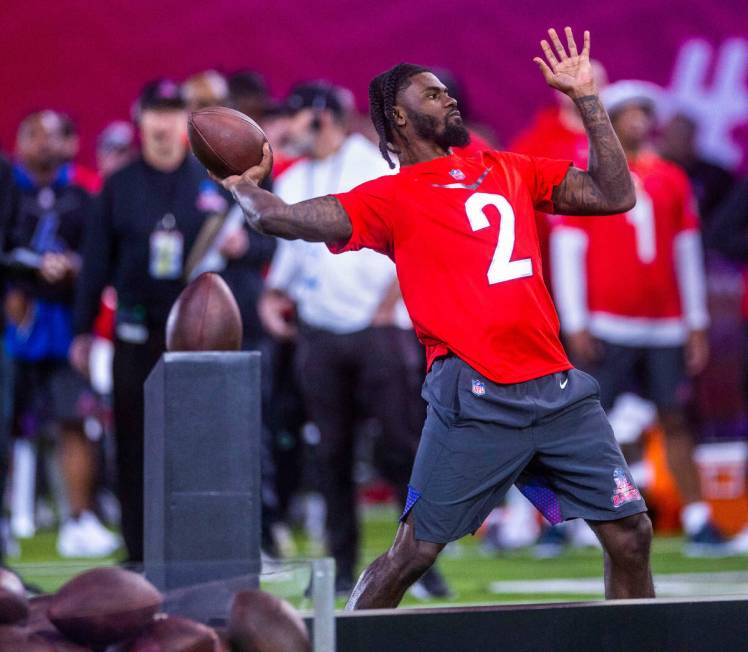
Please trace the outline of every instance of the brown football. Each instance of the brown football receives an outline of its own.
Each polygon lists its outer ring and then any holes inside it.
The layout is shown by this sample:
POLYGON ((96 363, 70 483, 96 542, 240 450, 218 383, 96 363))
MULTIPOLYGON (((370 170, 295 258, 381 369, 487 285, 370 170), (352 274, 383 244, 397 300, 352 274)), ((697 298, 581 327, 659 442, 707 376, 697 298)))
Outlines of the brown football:
POLYGON ((150 623, 164 601, 158 590, 139 574, 117 567, 104 567, 90 570, 77 576, 62 586, 50 602, 47 616, 57 629, 74 642, 95 647, 102 647, 136 635, 150 623))
POLYGON ((170 310, 166 327, 166 343, 168 351, 235 351, 241 348, 243 329, 241 316, 235 298, 224 280, 217 273, 207 272, 202 274, 189 284, 181 293, 170 310))
POLYGON ((11 571, 4 568, 0 568, 0 624, 12 624, 20 621, 26 619, 28 612, 28 602, 23 584, 19 578, 11 571))
POLYGON ((220 652, 218 635, 214 630, 204 625, 184 618, 172 616, 157 616, 151 624, 133 640, 123 648, 123 652, 220 652))
POLYGON ((248 116, 236 110, 224 107, 210 107, 193 112, 190 116, 188 126, 189 140, 194 154, 203 165, 216 176, 221 179, 231 175, 241 174, 261 162, 263 145, 267 140, 266 135, 258 124, 248 116))
POLYGON ((235 652, 311 652, 311 646, 308 631, 301 617, 289 603, 277 597, 260 590, 249 590, 236 593, 229 617, 229 635, 232 648, 235 652))

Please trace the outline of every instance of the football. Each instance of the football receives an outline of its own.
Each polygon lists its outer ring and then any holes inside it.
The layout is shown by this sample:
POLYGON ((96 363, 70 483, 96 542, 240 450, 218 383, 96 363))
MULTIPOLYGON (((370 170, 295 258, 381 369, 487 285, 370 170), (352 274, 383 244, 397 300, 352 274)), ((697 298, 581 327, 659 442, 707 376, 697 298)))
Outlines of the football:
POLYGON ((150 623, 164 601, 160 592, 144 578, 136 573, 116 567, 104 567, 86 571, 64 584, 50 601, 48 612, 49 619, 65 636, 78 643, 95 647, 102 647, 136 635, 150 623))
POLYGON ((183 618, 171 616, 157 616, 152 623, 132 641, 123 648, 123 652, 220 652, 219 638, 214 630, 202 624, 183 618))
POLYGON ((217 177, 222 179, 229 176, 241 174, 261 162, 263 145, 267 140, 266 135, 258 124, 246 115, 236 110, 224 107, 210 107, 193 112, 189 119, 188 128, 189 140, 194 154, 203 165, 217 177))
POLYGON ((4 568, 0 568, 0 624, 12 624, 25 619, 28 614, 28 603, 26 596, 24 587, 20 579, 11 571, 4 568))
POLYGON ((172 307, 167 320, 166 331, 166 343, 168 351, 235 351, 241 348, 243 329, 241 316, 235 298, 224 280, 217 273, 207 272, 194 279, 181 293, 172 307))
POLYGON ((234 598, 229 619, 229 636, 232 648, 236 652, 311 652, 311 647, 308 631, 302 619, 292 606, 283 600, 260 590, 248 590, 237 593, 234 598))

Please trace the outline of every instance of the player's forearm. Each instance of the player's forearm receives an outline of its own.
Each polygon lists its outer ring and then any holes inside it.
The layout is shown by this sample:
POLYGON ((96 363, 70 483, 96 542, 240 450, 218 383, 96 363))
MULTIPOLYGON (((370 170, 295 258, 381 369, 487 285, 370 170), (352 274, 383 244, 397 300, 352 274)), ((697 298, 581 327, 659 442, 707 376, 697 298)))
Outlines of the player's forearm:
POLYGON ((636 201, 634 189, 624 151, 614 131, 607 113, 596 93, 575 98, 575 103, 579 110, 588 136, 589 146, 588 170, 584 172, 571 168, 567 177, 554 194, 554 203, 558 213, 569 214, 613 214, 625 212, 634 207, 636 201))
POLYGON ((346 241, 351 237, 352 227, 347 214, 338 201, 332 196, 321 197, 290 205, 271 193, 251 184, 243 184, 233 187, 232 193, 242 209, 250 226, 258 232, 287 239, 301 239, 312 242, 331 242, 346 241))
POLYGON ((589 95, 575 99, 575 103, 579 110, 588 136, 589 150, 588 172, 597 185, 609 209, 616 213, 628 211, 636 204, 635 192, 624 151, 598 95, 589 95))

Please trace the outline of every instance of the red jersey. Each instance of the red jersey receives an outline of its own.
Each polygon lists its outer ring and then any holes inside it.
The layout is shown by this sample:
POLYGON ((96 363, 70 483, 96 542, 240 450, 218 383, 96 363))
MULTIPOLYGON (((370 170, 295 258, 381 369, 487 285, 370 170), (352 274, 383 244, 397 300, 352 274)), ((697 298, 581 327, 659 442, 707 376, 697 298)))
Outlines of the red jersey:
MULTIPOLYGON (((637 205, 625 214, 601 217, 562 217, 563 224, 582 231, 586 237, 584 271, 590 329, 597 336, 618 341, 638 338, 638 328, 665 343, 681 339, 683 308, 681 304, 682 290, 675 253, 678 236, 689 231, 698 233, 699 222, 695 203, 686 174, 675 165, 665 161, 653 153, 645 153, 629 163, 637 195, 637 205)), ((572 264, 559 249, 558 254, 565 259, 553 263, 559 265, 572 264)))
POLYGON ((559 321, 543 279, 533 210, 553 211, 551 192, 565 177, 571 162, 527 157, 505 152, 487 151, 465 159, 455 154, 402 168, 398 174, 375 179, 337 197, 351 219, 353 232, 349 242, 328 245, 336 253, 367 247, 388 255, 395 261, 402 294, 417 333, 426 348, 428 367, 438 357, 452 352, 488 378, 498 383, 516 383, 571 368, 558 337, 559 321))

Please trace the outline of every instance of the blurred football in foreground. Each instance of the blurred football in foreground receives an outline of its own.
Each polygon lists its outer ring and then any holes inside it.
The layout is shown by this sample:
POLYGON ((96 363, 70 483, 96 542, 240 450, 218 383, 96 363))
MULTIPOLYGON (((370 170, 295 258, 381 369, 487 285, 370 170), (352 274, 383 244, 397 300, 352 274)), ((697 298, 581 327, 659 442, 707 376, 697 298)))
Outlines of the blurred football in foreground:
POLYGON ((202 164, 217 177, 222 179, 228 176, 241 174, 251 167, 259 164, 262 159, 262 148, 267 139, 259 125, 246 115, 238 111, 224 107, 209 107, 192 113, 189 119, 188 130, 190 144, 195 155, 202 164))
POLYGON ((214 630, 202 624, 183 618, 171 616, 157 616, 151 624, 132 641, 124 647, 124 652, 220 652, 219 640, 218 636, 214 630))
POLYGON ((175 302, 168 316, 166 328, 166 345, 168 351, 235 351, 241 348, 243 330, 241 316, 235 299, 225 282, 218 274, 207 272, 198 277, 184 289, 175 302))
POLYGON ((0 624, 11 624, 26 619, 28 612, 28 603, 23 584, 19 578, 11 571, 4 568, 0 568, 0 624))
POLYGON ((229 635, 232 648, 235 652, 310 652, 311 648, 308 631, 301 617, 289 603, 272 595, 259 590, 249 590, 236 593, 231 610, 229 621, 229 635))
POLYGON ((48 611, 49 620, 66 636, 75 642, 96 647, 102 647, 136 635, 150 623, 163 602, 160 592, 139 574, 116 567, 106 567, 86 571, 64 584, 51 600, 48 611))

